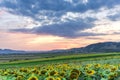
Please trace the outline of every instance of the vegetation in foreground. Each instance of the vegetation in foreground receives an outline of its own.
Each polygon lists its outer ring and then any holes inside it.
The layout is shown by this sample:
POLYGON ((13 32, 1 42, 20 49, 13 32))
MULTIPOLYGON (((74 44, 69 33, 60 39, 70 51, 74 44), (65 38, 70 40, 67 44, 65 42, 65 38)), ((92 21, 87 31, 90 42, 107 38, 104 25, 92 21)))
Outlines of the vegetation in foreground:
POLYGON ((65 63, 61 64, 63 63, 57 64, 43 64, 42 66, 42 64, 38 66, 26 67, 17 68, 1 69, 0 72, 0 79, 3 80, 120 80, 120 64, 115 65, 107 64, 91 63, 93 64, 85 64, 81 65, 81 64, 77 62, 78 63, 65 63))
POLYGON ((119 53, 114 54, 110 53, 111 54, 96 54, 88 55, 90 54, 81 55, 77 55, 71 56, 73 55, 62 57, 64 56, 52 58, 41 59, 39 60, 23 61, 10 63, 0 64, 1 67, 0 72, 0 79, 3 80, 120 80, 120 64, 119 53), (47 64, 42 64, 45 63, 47 64))

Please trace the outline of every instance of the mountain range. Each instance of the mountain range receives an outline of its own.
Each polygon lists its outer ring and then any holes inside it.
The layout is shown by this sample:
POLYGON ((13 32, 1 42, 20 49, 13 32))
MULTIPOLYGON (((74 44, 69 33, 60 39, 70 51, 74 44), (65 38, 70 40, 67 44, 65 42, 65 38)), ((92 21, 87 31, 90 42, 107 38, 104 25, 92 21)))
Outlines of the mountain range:
POLYGON ((103 43, 99 43, 91 44, 85 47, 75 48, 67 49, 63 49, 59 50, 58 48, 58 50, 44 51, 24 51, 18 50, 4 49, 0 49, 0 54, 8 54, 12 53, 10 54, 14 53, 18 54, 27 53, 92 53, 107 52, 120 52, 120 42, 101 42, 103 43))
POLYGON ((8 54, 19 53, 17 54, 21 53, 25 53, 27 51, 18 50, 6 49, 0 49, 0 54, 8 54))

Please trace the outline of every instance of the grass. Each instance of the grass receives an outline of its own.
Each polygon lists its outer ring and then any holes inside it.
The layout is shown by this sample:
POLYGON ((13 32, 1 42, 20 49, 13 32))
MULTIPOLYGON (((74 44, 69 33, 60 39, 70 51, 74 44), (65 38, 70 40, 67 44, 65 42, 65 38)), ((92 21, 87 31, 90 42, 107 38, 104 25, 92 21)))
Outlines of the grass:
MULTIPOLYGON (((72 62, 70 63, 75 62, 82 62, 80 63, 89 62, 100 61, 104 62, 108 60, 108 62, 111 62, 114 58, 115 62, 116 62, 120 61, 120 53, 99 53, 95 54, 97 53, 85 54, 78 54, 80 53, 76 54, 64 55, 64 57, 61 53, 61 56, 57 55, 50 54, 46 54, 41 56, 41 54, 34 54, 36 55, 30 54, 31 55, 26 56, 26 53, 24 59, 25 58, 28 57, 29 59, 27 60, 23 59, 22 60, 18 59, 16 62, 16 60, 10 61, 14 57, 18 58, 19 56, 19 58, 24 56, 24 55, 13 55, 6 59, 9 61, 3 63, 2 61, 0 64, 0 68, 6 68, 15 67, 19 67, 26 66, 24 67, 35 65, 45 64, 56 63, 61 63, 70 62, 68 63, 72 62), (30 56, 30 59, 29 57, 27 56, 30 56), (47 55, 47 59, 46 57, 47 55)), ((5 58, 9 56, 10 55, 5 55, 7 56, 2 56, 0 57, 5 58)))

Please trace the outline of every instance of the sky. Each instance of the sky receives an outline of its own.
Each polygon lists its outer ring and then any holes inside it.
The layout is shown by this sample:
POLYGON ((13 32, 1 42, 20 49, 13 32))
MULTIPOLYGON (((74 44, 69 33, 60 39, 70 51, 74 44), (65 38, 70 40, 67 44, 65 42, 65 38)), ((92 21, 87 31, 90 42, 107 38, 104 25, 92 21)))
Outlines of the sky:
POLYGON ((44 51, 48 50, 61 49, 65 49, 82 47, 86 46, 90 44, 101 42, 108 42, 106 41, 113 42, 119 42, 120 40, 120 0, 0 0, 0 48, 3 49, 27 50, 33 51, 34 50, 39 50, 44 51))

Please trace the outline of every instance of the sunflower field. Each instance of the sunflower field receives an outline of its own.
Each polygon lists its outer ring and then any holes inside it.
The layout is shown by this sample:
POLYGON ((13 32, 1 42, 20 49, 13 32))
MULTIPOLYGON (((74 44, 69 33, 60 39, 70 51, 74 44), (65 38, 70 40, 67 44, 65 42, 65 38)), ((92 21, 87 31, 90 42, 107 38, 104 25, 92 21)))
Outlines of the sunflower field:
POLYGON ((0 69, 0 80, 120 80, 120 64, 115 65, 111 64, 106 64, 94 63, 81 65, 80 63, 56 63, 54 64, 43 64, 35 66, 25 67, 16 68, 16 67, 4 69, 0 69))

